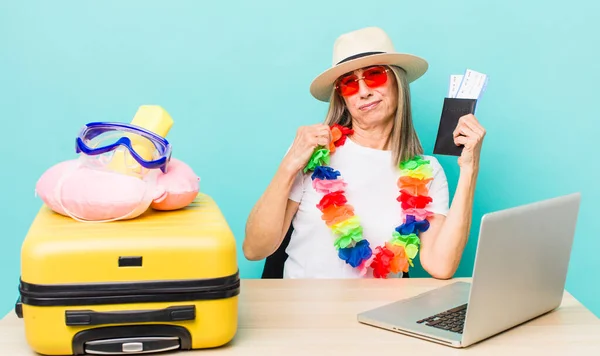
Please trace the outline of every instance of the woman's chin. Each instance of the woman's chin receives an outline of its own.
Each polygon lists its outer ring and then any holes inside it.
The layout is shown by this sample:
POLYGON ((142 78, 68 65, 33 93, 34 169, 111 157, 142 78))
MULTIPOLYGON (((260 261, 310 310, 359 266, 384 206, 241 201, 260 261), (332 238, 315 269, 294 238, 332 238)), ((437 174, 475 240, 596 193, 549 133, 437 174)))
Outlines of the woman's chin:
POLYGON ((393 121, 393 116, 386 117, 383 112, 372 112, 367 115, 363 115, 355 119, 361 126, 365 126, 370 127, 387 124, 391 121, 393 121))

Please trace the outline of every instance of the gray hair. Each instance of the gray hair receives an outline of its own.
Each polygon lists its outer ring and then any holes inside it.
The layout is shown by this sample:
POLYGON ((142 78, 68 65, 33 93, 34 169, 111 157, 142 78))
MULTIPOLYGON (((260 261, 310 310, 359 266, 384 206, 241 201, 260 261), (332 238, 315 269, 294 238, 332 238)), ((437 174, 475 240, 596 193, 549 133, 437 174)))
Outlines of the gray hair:
MULTIPOLYGON (((410 89, 406 77, 404 70, 395 66, 389 66, 395 75, 397 86, 397 107, 393 127, 388 142, 392 150, 392 163, 397 166, 403 161, 410 159, 423 154, 423 148, 415 130, 412 117, 410 89)), ((324 123, 328 125, 338 124, 352 129, 352 121, 343 99, 334 89, 331 95, 329 108, 324 123)))

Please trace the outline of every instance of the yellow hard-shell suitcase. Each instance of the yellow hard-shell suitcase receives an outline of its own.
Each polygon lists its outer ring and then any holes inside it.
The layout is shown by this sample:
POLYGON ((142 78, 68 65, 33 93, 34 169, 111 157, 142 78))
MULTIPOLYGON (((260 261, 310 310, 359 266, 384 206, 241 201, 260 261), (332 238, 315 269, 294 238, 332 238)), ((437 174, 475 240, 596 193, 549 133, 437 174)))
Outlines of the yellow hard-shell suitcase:
POLYGON ((44 205, 34 220, 22 245, 20 295, 14 310, 23 320, 27 342, 34 351, 45 355, 118 354, 150 353, 159 351, 201 349, 222 346, 233 339, 237 330, 238 302, 240 286, 235 239, 224 217, 212 198, 201 193, 189 207, 176 211, 149 211, 136 219, 106 223, 82 223, 55 213, 44 205))

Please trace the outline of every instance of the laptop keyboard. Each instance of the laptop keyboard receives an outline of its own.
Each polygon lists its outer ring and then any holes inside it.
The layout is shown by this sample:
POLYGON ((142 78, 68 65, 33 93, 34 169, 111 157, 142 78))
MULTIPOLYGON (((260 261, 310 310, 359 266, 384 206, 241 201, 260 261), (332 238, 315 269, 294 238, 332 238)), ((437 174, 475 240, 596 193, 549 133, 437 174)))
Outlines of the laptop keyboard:
POLYGON ((420 324, 425 323, 424 325, 446 330, 454 332, 461 334, 463 333, 464 322, 467 308, 467 304, 463 304, 463 305, 453 308, 429 317, 416 322, 420 324))

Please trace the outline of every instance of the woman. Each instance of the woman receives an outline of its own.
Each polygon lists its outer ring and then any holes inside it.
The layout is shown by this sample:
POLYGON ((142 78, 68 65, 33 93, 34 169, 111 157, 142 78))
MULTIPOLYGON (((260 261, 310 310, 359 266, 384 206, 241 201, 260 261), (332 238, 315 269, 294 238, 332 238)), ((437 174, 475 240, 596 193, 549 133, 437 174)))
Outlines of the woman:
POLYGON ((454 133, 454 143, 465 146, 458 160, 460 175, 451 208, 445 171, 434 157, 425 156, 412 122, 409 84, 424 74, 429 66, 425 60, 411 55, 396 53, 388 36, 380 28, 366 28, 341 35, 334 44, 333 66, 315 79, 311 86, 311 94, 317 99, 331 103, 324 123, 300 128, 293 143, 281 163, 272 181, 251 212, 247 222, 243 251, 248 260, 259 260, 267 257, 279 247, 291 223, 294 231, 286 251, 289 256, 285 264, 284 278, 358 278, 363 276, 381 278, 400 276, 407 272, 418 254, 423 268, 434 278, 447 279, 453 276, 459 264, 469 234, 474 194, 478 172, 480 151, 485 131, 473 115, 461 117, 454 133))

